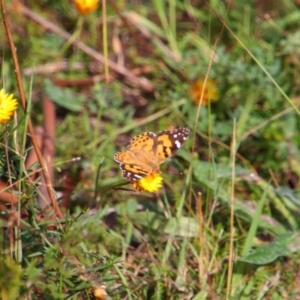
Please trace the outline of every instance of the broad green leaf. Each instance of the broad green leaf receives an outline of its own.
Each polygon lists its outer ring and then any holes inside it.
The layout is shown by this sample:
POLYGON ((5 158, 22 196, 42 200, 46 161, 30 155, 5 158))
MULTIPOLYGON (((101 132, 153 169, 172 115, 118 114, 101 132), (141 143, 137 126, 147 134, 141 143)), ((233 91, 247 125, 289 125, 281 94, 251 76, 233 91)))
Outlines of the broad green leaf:
POLYGON ((139 212, 130 215, 131 218, 134 219, 134 222, 144 226, 149 226, 155 230, 160 230, 161 233, 169 234, 173 234, 177 236, 188 237, 193 237, 198 236, 199 225, 196 218, 182 217, 178 218, 173 218, 167 219, 153 212, 147 211, 139 212))
POLYGON ((44 83, 44 90, 47 96, 54 102, 58 105, 74 112, 78 112, 82 110, 82 106, 85 98, 83 95, 75 94, 71 89, 67 88, 61 88, 53 85, 51 81, 47 79, 46 79, 44 83))
POLYGON ((277 237, 273 242, 266 246, 259 248, 255 250, 250 254, 242 258, 241 257, 241 261, 256 264, 262 265, 270 263, 277 259, 279 257, 284 256, 288 256, 300 249, 300 232, 293 233, 289 232, 277 237))

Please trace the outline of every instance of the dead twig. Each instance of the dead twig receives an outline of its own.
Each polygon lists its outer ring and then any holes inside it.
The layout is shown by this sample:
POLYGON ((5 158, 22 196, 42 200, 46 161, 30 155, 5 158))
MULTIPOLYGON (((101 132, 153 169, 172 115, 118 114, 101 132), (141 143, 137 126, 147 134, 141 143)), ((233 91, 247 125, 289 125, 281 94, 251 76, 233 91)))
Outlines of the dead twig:
MULTIPOLYGON (((112 61, 108 59, 108 65, 110 69, 125 77, 125 78, 130 84, 134 86, 138 86, 148 92, 153 92, 154 88, 153 84, 145 78, 138 77, 124 67, 119 65, 112 61)), ((46 29, 58 35, 64 39, 70 41, 71 35, 67 32, 56 26, 55 24, 51 23, 38 15, 26 7, 22 5, 22 12, 25 16, 30 18, 41 25, 46 29)), ((71 43, 90 56, 103 64, 105 64, 106 59, 99 53, 82 42, 75 39, 71 43)))

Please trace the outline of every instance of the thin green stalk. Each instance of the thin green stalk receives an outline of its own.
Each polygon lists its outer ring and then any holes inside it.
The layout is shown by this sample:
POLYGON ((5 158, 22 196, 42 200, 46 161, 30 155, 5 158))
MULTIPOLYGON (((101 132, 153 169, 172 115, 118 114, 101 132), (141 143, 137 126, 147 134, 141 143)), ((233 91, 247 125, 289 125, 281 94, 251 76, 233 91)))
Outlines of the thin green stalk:
POLYGON ((80 15, 77 21, 74 32, 72 34, 70 37, 64 44, 61 48, 59 52, 58 52, 56 56, 59 57, 61 57, 80 35, 82 31, 84 19, 85 18, 81 15, 80 15))
POLYGON ((240 118, 238 119, 236 131, 236 138, 238 142, 239 143, 242 136, 248 123, 248 121, 251 116, 251 112, 253 107, 255 95, 251 94, 247 97, 246 102, 243 106, 243 109, 240 118))
POLYGON ((226 295, 226 299, 229 299, 231 289, 232 277, 233 266, 234 256, 234 243, 233 245, 234 237, 234 203, 235 191, 234 193, 235 185, 235 164, 236 142, 236 119, 234 119, 233 128, 233 135, 231 149, 231 160, 232 168, 231 187, 230 208, 230 235, 229 252, 228 265, 227 282, 226 295))
POLYGON ((108 80, 109 76, 108 59, 108 53, 107 34, 107 17, 106 4, 106 0, 102 0, 102 9, 103 27, 102 33, 103 35, 103 55, 105 60, 104 67, 106 79, 108 80))
POLYGON ((264 205, 265 205, 265 201, 267 197, 268 191, 269 190, 265 189, 259 202, 252 220, 250 228, 248 232, 246 240, 243 248, 242 255, 243 256, 247 255, 250 251, 253 243, 254 238, 257 232, 258 227, 261 221, 261 217, 264 205))
MULTIPOLYGON (((171 26, 168 22, 165 9, 166 9, 165 1, 159 0, 153 0, 156 9, 159 17, 164 31, 165 38, 167 38, 169 45, 176 57, 180 57, 180 52, 177 45, 175 36, 174 35, 174 25, 172 31, 172 23, 171 26)), ((174 12, 172 12, 172 22, 176 22, 176 17, 173 16, 174 12)), ((173 9, 174 11, 174 8, 170 8, 171 10, 173 9)), ((171 4, 171 6, 174 5, 175 4, 171 4)), ((172 1, 176 1, 174 0, 169 0, 172 1)), ((169 10, 169 14, 170 16, 170 12, 169 10)))
POLYGON ((176 23, 177 25, 176 18, 176 0, 169 0, 169 17, 170 29, 172 37, 172 39, 175 43, 177 49, 176 35, 177 37, 177 30, 176 23))

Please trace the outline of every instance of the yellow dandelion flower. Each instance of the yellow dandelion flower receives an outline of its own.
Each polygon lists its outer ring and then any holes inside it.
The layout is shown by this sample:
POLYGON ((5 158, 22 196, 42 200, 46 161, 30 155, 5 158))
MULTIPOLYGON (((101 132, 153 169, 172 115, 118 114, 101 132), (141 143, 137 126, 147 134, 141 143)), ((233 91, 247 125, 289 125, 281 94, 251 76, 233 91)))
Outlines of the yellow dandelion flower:
POLYGON ((210 101, 214 101, 218 99, 219 95, 218 89, 217 89, 215 80, 208 79, 205 84, 204 80, 199 79, 192 83, 191 84, 190 92, 192 100, 196 103, 194 104, 198 105, 201 102, 202 105, 206 105, 210 101), (203 92, 203 97, 202 95, 203 92), (202 97, 202 102, 201 100, 202 97))
POLYGON ((74 3, 76 8, 82 15, 86 15, 94 11, 98 6, 99 5, 98 0, 74 0, 74 3))
POLYGON ((133 188, 137 190, 138 191, 143 191, 143 190, 153 193, 151 192, 156 192, 158 189, 162 187, 162 183, 163 179, 158 173, 152 172, 152 173, 145 177, 141 179, 134 182, 133 183, 133 188))
POLYGON ((18 103, 16 99, 12 99, 14 98, 14 95, 12 94, 9 95, 5 93, 4 89, 1 89, 0 92, 0 123, 4 124, 5 123, 10 119, 17 107, 18 103))

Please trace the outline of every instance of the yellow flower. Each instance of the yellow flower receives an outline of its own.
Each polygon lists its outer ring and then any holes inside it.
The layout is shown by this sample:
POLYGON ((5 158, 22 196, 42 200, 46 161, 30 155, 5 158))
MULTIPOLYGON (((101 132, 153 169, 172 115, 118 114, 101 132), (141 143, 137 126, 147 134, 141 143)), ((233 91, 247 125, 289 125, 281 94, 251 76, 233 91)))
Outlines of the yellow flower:
POLYGON ((191 86, 190 93, 192 98, 196 105, 197 105, 201 102, 202 105, 207 105, 208 102, 217 100, 219 96, 219 94, 218 90, 216 86, 216 82, 213 80, 209 79, 205 82, 204 80, 199 79, 192 83, 191 82, 191 86), (202 94, 202 90, 203 92, 203 97, 202 94), (204 84, 204 82, 205 83, 205 87, 204 84), (201 100, 202 97, 202 102, 201 100))
POLYGON ((133 183, 133 188, 139 191, 145 190, 149 192, 156 192, 161 186, 162 188, 162 183, 163 179, 158 173, 152 172, 152 173, 145 177, 141 179, 134 182, 133 183))
POLYGON ((76 8, 82 15, 86 15, 94 11, 98 6, 98 0, 74 0, 74 3, 76 8))
POLYGON ((9 95, 5 93, 4 89, 1 89, 0 92, 0 123, 4 124, 5 123, 10 119, 17 107, 18 103, 16 99, 13 99, 14 95, 12 94, 9 95))

